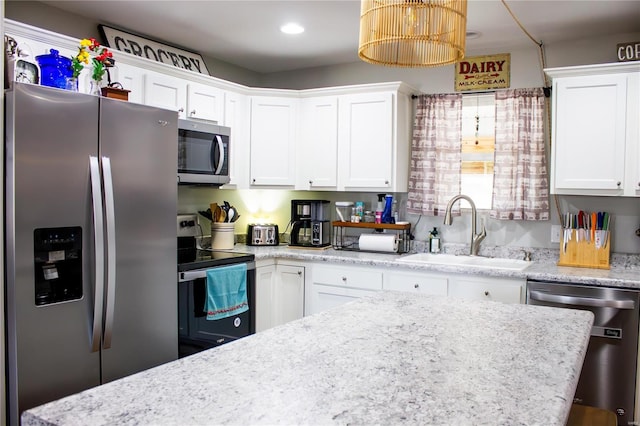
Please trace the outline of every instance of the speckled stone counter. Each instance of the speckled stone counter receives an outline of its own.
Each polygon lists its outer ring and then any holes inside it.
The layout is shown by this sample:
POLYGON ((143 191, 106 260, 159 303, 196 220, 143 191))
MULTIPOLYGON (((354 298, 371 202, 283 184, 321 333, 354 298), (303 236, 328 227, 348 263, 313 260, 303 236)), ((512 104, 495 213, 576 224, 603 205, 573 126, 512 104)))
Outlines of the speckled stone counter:
MULTIPOLYGON (((471 266, 464 266, 424 264, 401 262, 396 261, 404 255, 327 249, 321 250, 294 248, 283 245, 271 247, 256 247, 237 244, 233 251, 254 253, 257 260, 272 258, 331 263, 381 267, 430 272, 457 273, 502 277, 529 279, 601 286, 640 289, 640 255, 612 256, 614 260, 609 270, 599 269, 557 266, 557 251, 541 251, 536 254, 530 266, 522 271, 479 268, 471 266)), ((495 253, 496 257, 522 258, 516 256, 521 254, 522 250, 516 250, 508 257, 505 252, 495 253)), ((495 254, 490 252, 486 255, 490 257, 495 254)))
POLYGON ((22 425, 116 425, 308 424, 511 425, 565 425, 588 343, 593 317, 591 312, 535 306, 454 300, 442 297, 413 295, 391 292, 379 292, 372 296, 176 361, 119 380, 27 411, 22 416, 22 425))

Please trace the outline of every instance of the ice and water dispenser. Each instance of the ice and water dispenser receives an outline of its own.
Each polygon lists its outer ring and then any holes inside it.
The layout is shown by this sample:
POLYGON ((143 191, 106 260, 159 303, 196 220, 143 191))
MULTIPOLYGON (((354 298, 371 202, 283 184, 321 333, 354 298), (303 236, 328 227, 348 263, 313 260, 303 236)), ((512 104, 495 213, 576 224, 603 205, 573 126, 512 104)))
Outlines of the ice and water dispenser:
POLYGON ((82 281, 82 227, 62 227, 60 228, 39 228, 34 230, 34 256, 35 278, 35 305, 40 306, 73 300, 81 299, 83 290, 82 281))

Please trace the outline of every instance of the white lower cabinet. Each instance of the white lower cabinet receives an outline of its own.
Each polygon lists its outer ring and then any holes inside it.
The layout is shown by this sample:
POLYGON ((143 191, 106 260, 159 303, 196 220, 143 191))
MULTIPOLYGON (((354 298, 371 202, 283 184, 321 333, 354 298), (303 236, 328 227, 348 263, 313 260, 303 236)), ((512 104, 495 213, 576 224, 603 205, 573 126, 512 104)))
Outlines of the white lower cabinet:
POLYGON ((257 262, 256 275, 256 333, 303 317, 304 311, 304 293, 305 269, 303 265, 273 263, 273 261, 263 261, 257 262))
POLYGON ((386 268, 351 266, 337 266, 324 263, 322 264, 307 264, 308 277, 306 283, 305 315, 311 315, 335 307, 380 290, 386 290, 455 297, 470 300, 486 300, 517 304, 525 303, 526 279, 491 277, 461 274, 449 274, 440 272, 410 271, 386 268))
POLYGON ((273 322, 272 318, 274 285, 275 277, 275 263, 272 261, 260 261, 256 262, 256 280, 255 327, 257 333, 272 327, 273 322))
POLYGON ((469 276, 461 276, 454 277, 449 284, 449 288, 448 295, 452 297, 458 297, 470 300, 488 300, 506 303, 520 304, 525 302, 525 288, 526 284, 525 280, 504 278, 469 276))
POLYGON ((311 277, 308 281, 308 292, 305 304, 305 315, 311 315, 349 302, 377 291, 382 290, 383 272, 377 269, 354 267, 339 267, 324 265, 313 265, 311 269, 311 277))
POLYGON ((282 324, 302 318, 304 314, 304 295, 305 269, 303 266, 282 264, 278 263, 276 267, 276 285, 274 289, 274 326, 282 324))
POLYGON ((413 273, 391 271, 386 273, 385 271, 383 289, 388 290, 411 292, 425 294, 440 295, 444 296, 448 294, 448 289, 449 277, 419 272, 413 273))

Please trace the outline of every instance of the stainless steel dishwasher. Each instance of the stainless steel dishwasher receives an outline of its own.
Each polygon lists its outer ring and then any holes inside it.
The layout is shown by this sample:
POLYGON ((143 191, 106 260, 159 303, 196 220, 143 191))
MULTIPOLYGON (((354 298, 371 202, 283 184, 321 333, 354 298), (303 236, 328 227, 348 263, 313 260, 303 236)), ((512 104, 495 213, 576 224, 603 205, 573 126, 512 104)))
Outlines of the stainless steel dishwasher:
POLYGON ((632 424, 634 420, 639 322, 639 292, 634 290, 563 283, 527 280, 527 304, 587 310, 593 312, 595 317, 587 352, 574 399, 576 403, 607 409, 618 414, 618 425, 632 424))

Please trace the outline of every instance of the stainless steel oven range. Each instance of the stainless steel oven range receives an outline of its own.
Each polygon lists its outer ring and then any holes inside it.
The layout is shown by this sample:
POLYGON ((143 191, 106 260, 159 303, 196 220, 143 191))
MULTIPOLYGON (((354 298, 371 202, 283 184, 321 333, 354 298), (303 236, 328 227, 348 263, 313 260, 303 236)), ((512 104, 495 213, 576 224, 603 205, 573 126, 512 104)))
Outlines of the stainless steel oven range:
POLYGON ((587 310, 593 312, 595 316, 589 343, 575 395, 574 403, 606 409, 617 413, 619 425, 635 424, 634 419, 638 346, 640 292, 635 290, 528 280, 527 285, 527 304, 587 310))
POLYGON ((179 357, 190 355, 255 333, 255 258, 253 254, 219 251, 198 250, 195 245, 195 237, 178 237, 178 333, 179 357), (214 320, 207 320, 204 310, 206 297, 206 281, 207 271, 211 269, 245 262, 247 266, 247 295, 249 310, 226 318, 214 320))

